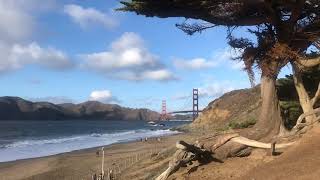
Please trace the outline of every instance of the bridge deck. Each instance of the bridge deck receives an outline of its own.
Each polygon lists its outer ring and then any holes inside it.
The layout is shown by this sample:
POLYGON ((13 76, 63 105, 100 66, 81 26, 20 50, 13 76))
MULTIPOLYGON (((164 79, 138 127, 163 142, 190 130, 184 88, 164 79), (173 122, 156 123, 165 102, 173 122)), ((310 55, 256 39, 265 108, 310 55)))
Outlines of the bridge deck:
MULTIPOLYGON (((187 111, 176 111, 170 112, 167 114, 172 114, 185 113, 191 113, 194 111, 190 110, 185 110, 187 111)), ((198 110, 198 112, 202 112, 202 110, 198 110)))

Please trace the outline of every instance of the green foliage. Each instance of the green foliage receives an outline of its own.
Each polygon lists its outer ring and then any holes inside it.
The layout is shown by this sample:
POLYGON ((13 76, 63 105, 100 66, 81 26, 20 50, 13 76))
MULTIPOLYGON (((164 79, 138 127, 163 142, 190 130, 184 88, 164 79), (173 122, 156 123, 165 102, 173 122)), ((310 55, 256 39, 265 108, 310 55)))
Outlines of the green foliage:
POLYGON ((280 101, 280 105, 281 109, 282 117, 284 121, 285 126, 289 129, 290 129, 295 125, 298 118, 303 112, 301 107, 298 101, 280 101))
POLYGON ((216 129, 216 130, 220 132, 229 130, 230 128, 228 125, 226 126, 220 127, 216 129))
MULTIPOLYGON (((284 101, 298 101, 298 96, 294 85, 293 76, 291 75, 286 75, 286 77, 277 80, 277 91, 279 99, 279 100, 284 101)), ((303 83, 310 97, 313 97, 318 87, 318 86, 320 79, 320 66, 318 67, 312 68, 309 70, 302 73, 302 77, 303 83)))
MULTIPOLYGON (((284 121, 285 126, 289 129, 290 129, 295 125, 298 118, 303 112, 299 102, 299 100, 294 84, 293 77, 292 75, 288 75, 284 78, 278 79, 277 84, 277 91, 280 102, 280 105, 282 117, 284 121)), ((316 67, 302 73, 302 79, 305 87, 310 97, 313 97, 318 87, 318 86, 320 79, 320 67, 316 67)))
POLYGON ((231 121, 228 125, 229 128, 234 129, 241 129, 250 127, 254 125, 254 123, 255 125, 257 120, 254 118, 252 117, 247 120, 242 122, 235 121, 231 121))

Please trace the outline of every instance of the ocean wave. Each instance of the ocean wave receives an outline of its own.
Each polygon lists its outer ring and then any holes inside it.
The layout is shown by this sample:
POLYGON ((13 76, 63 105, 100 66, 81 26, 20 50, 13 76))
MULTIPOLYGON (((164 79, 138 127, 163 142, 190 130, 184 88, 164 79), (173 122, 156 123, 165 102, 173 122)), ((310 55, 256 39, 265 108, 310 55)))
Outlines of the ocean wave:
POLYGON ((194 120, 169 120, 172 122, 192 122, 194 120))
POLYGON ((0 162, 11 161, 21 159, 40 157, 62 153, 71 151, 100 146, 107 145, 119 142, 126 142, 143 138, 148 137, 154 137, 170 135, 180 133, 176 131, 166 130, 153 130, 139 129, 113 133, 94 133, 83 135, 68 137, 64 137, 49 139, 37 139, 23 140, 19 141, 9 144, 5 145, 4 148, 0 148, 0 162))
POLYGON ((117 140, 121 141, 138 139, 140 137, 142 138, 150 136, 150 137, 154 136, 170 134, 175 133, 177 133, 177 131, 164 130, 154 130, 156 131, 140 129, 142 130, 134 130, 121 132, 113 133, 106 133, 104 134, 94 133, 87 135, 83 135, 70 137, 66 137, 53 139, 30 140, 28 140, 18 141, 11 144, 4 145, 5 148, 13 148, 31 146, 36 145, 55 144, 59 144, 77 141, 90 140, 90 141, 95 140, 92 138, 96 138, 111 139, 118 141, 117 140))
POLYGON ((18 141, 11 144, 6 145, 3 147, 8 148, 12 148, 21 147, 37 145, 51 144, 55 144, 64 143, 64 142, 80 140, 81 139, 85 137, 79 136, 77 137, 72 137, 64 138, 52 139, 34 140, 28 140, 18 141))

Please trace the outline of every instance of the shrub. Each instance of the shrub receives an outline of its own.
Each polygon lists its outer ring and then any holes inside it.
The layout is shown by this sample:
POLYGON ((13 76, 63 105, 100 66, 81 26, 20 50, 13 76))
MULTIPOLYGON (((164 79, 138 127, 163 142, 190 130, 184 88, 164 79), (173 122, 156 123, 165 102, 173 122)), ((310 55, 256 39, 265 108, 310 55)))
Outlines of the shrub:
POLYGON ((251 117, 252 118, 250 118, 247 120, 242 122, 232 121, 228 124, 228 127, 232 129, 240 129, 247 128, 252 126, 256 123, 256 119, 251 117))

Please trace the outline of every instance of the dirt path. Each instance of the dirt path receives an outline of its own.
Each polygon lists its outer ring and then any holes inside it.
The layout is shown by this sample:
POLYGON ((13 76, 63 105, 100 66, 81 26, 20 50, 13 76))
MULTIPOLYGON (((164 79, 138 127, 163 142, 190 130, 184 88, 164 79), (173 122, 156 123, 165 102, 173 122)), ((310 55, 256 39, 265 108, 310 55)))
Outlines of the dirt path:
MULTIPOLYGON (((320 179, 320 170, 318 166, 320 165, 320 127, 316 127, 302 137, 296 145, 286 149, 284 153, 278 156, 273 156, 267 155, 268 151, 260 149, 255 149, 251 156, 243 158, 231 158, 222 163, 214 162, 200 166, 190 166, 182 168, 168 179, 173 180, 232 180, 239 179, 244 180, 285 179, 302 179, 315 180, 320 179)), ((17 179, 40 180, 44 179, 48 180, 79 179, 78 177, 90 177, 91 173, 100 171, 100 157, 96 157, 95 152, 96 149, 88 149, 49 157, 5 163, 0 163, 0 180, 19 180, 17 179)), ((194 136, 186 135, 181 135, 164 138, 161 142, 154 141, 142 142, 137 142, 113 145, 106 148, 106 166, 108 167, 116 162, 123 162, 126 158, 138 154, 147 154, 157 146, 157 150, 166 149, 170 151, 164 152, 162 157, 157 156, 153 157, 147 156, 138 161, 134 166, 130 166, 122 172, 122 177, 132 180, 141 179, 151 179, 165 170, 171 157, 175 150, 175 142, 180 139, 189 140, 189 142, 194 142, 194 136)))
POLYGON ((188 167, 182 168, 169 178, 172 180, 234 180, 236 179, 245 180, 316 180, 320 179, 320 171, 319 167, 320 163, 320 127, 314 127, 311 131, 306 134, 299 140, 297 144, 287 149, 279 156, 270 156, 267 150, 255 149, 250 157, 238 158, 231 158, 222 163, 212 162, 208 164, 197 167, 188 167))
POLYGON ((316 180, 320 179, 320 167, 319 169, 320 161, 320 127, 314 127, 311 131, 304 135, 300 142, 296 146, 291 148, 273 161, 259 166, 251 170, 247 175, 242 178, 243 180, 252 179, 266 179, 271 180, 286 179, 295 180, 293 179, 306 180, 316 180))

